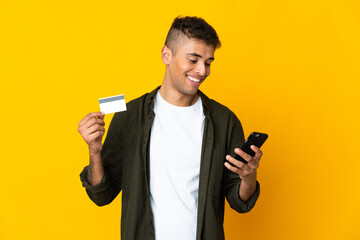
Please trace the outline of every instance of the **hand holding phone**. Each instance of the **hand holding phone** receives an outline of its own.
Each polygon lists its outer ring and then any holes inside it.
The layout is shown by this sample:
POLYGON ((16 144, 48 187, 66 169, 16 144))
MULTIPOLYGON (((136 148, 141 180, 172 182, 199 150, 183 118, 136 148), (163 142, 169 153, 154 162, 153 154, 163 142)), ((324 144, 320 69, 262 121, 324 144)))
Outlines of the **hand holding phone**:
MULTIPOLYGON (((241 147, 239 148, 243 151, 253 157, 255 156, 255 152, 249 147, 252 145, 254 145, 259 148, 261 147, 268 137, 268 135, 264 133, 254 132, 252 132, 241 147)), ((246 164, 249 163, 245 160, 240 156, 235 153, 231 156, 238 160, 246 164)))

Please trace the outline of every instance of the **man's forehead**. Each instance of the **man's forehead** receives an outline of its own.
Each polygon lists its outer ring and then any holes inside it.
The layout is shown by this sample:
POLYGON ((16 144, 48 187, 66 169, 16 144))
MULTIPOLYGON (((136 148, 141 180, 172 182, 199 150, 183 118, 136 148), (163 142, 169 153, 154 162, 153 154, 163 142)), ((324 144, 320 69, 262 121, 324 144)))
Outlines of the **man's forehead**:
POLYGON ((214 54, 215 50, 213 46, 206 44, 204 41, 196 39, 191 39, 187 38, 178 43, 178 51, 180 51, 184 54, 186 55, 190 55, 202 58, 214 58, 214 54))

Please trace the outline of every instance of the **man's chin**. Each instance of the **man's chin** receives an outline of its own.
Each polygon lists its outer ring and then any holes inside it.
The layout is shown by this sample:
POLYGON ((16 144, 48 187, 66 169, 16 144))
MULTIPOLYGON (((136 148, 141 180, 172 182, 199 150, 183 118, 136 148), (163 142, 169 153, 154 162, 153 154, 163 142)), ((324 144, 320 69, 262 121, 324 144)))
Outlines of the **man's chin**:
POLYGON ((197 94, 198 90, 198 87, 190 89, 188 89, 184 91, 183 90, 183 94, 188 95, 193 95, 197 94))

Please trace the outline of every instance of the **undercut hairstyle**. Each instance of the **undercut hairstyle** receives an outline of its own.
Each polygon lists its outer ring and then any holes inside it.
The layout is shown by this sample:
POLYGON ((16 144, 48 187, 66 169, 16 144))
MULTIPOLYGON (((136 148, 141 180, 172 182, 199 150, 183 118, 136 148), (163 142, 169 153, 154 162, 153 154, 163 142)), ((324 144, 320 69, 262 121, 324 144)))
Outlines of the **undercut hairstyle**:
POLYGON ((204 19, 196 17, 191 17, 187 16, 185 17, 177 16, 174 20, 166 38, 165 45, 170 48, 174 55, 176 54, 177 48, 177 44, 185 37, 190 39, 199 40, 204 42, 208 45, 212 46, 216 49, 221 47, 221 43, 215 30, 212 26, 207 23, 204 19))

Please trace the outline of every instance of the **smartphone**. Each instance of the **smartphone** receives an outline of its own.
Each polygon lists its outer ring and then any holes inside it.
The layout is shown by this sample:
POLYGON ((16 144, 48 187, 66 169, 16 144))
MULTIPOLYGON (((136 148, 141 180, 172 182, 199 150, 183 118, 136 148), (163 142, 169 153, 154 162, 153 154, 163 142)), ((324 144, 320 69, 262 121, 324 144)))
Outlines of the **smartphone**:
MULTIPOLYGON (((255 152, 249 147, 252 145, 254 145, 258 147, 259 148, 261 147, 268 137, 268 135, 264 133, 254 132, 252 132, 240 148, 242 150, 253 157, 255 156, 255 152)), ((246 164, 249 163, 245 160, 240 156, 235 153, 231 156, 238 160, 246 164)))

